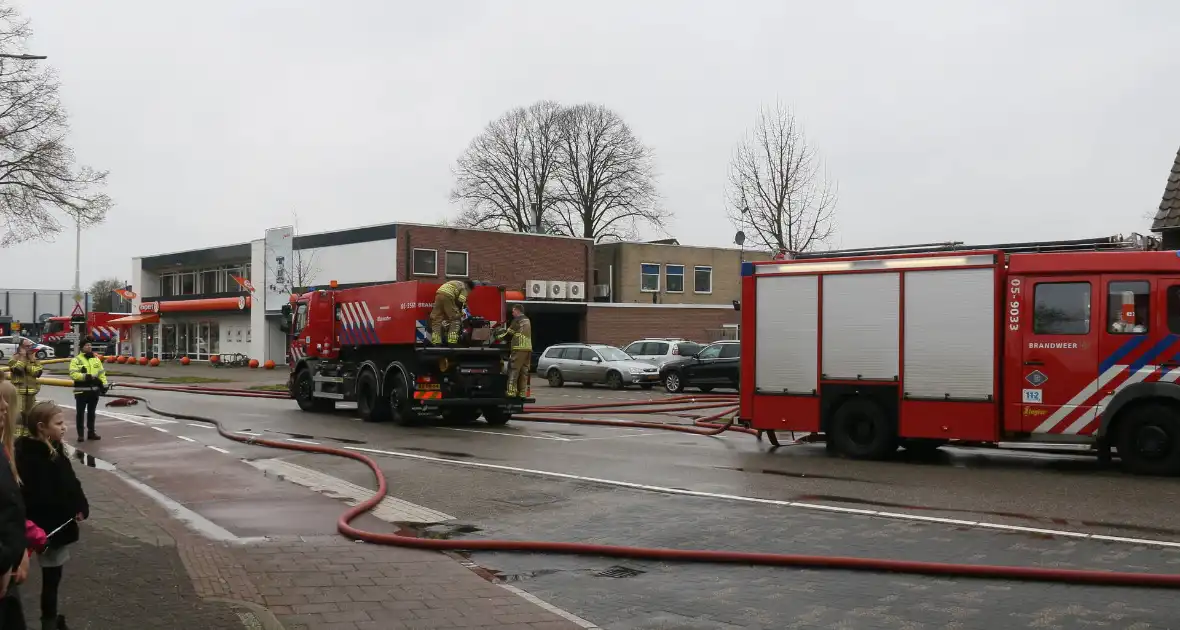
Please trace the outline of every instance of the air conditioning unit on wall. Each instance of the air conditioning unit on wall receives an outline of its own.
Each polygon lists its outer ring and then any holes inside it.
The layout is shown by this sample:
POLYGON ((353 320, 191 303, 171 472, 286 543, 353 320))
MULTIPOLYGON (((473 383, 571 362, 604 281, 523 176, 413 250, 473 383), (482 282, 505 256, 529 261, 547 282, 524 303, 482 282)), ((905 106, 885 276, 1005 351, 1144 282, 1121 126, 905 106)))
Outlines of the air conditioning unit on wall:
POLYGON ((568 281, 559 281, 551 280, 549 283, 549 299, 556 300, 564 300, 568 299, 568 281))
POLYGON ((526 286, 526 299, 534 299, 543 300, 548 298, 549 289, 549 285, 548 281, 542 280, 528 280, 526 286))
POLYGON ((568 283, 568 300, 581 301, 585 299, 585 282, 574 282, 572 281, 568 283))

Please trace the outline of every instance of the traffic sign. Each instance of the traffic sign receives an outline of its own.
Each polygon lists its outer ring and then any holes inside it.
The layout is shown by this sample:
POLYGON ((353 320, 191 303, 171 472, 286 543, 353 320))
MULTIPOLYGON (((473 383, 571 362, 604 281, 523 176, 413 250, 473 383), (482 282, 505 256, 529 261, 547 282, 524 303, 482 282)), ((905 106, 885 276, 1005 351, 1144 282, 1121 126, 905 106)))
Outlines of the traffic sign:
POLYGON ((13 322, 12 323, 12 332, 16 332, 21 330, 21 324, 19 321, 15 321, 13 322))
POLYGON ((85 311, 81 303, 77 302, 72 312, 71 313, 71 317, 76 317, 85 316, 85 311))

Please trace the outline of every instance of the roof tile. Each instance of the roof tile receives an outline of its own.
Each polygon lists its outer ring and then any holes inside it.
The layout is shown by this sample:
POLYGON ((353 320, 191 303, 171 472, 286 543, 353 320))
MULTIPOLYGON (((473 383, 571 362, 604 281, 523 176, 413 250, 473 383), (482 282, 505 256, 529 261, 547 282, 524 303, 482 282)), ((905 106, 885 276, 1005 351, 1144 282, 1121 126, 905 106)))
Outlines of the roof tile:
POLYGON ((1158 231, 1171 228, 1180 228, 1180 151, 1178 151, 1162 197, 1161 203, 1152 224, 1152 231, 1158 231))

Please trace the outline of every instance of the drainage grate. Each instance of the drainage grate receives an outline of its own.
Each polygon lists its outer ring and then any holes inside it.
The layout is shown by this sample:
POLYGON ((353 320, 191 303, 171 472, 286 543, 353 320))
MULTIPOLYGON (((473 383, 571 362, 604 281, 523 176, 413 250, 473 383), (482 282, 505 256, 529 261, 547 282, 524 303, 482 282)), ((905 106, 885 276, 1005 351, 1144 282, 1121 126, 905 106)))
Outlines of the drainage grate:
POLYGON ((593 575, 600 577, 623 578, 634 577, 643 574, 644 571, 634 569, 622 566, 612 566, 598 572, 593 575))

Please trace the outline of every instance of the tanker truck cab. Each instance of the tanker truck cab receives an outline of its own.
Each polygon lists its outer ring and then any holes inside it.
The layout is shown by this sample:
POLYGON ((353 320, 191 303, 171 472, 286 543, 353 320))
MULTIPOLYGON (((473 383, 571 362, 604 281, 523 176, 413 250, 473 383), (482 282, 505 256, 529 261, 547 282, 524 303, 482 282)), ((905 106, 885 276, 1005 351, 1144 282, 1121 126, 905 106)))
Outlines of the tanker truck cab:
POLYGON ((337 402, 356 402, 359 415, 366 421, 392 420, 399 424, 411 424, 421 417, 439 416, 456 421, 474 421, 482 415, 489 424, 503 425, 531 399, 506 397, 507 379, 504 368, 510 347, 492 338, 492 327, 505 320, 504 289, 485 285, 475 287, 469 296, 459 345, 434 347, 429 343, 428 318, 439 283, 408 281, 359 288, 316 290, 294 298, 283 310, 282 328, 288 333, 289 389, 303 411, 330 411, 337 402))

